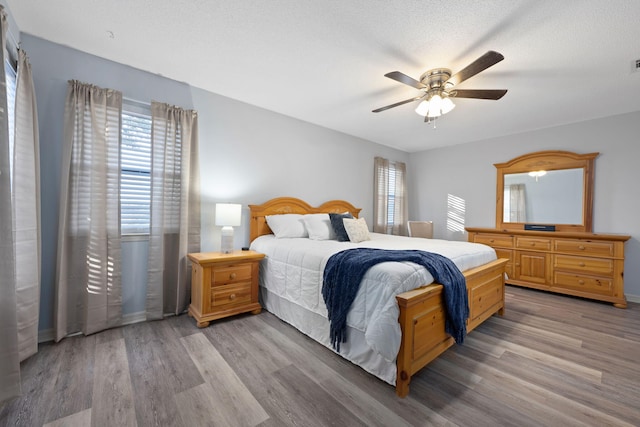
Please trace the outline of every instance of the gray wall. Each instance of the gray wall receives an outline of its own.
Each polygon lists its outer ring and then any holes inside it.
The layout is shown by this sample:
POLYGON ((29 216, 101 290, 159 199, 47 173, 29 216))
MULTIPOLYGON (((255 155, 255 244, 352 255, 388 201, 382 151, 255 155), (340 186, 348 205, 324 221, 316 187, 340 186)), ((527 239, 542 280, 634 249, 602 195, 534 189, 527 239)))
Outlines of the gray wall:
MULTIPOLYGON (((43 253, 40 322, 39 328, 44 339, 53 326, 53 308, 55 279, 64 105, 68 79, 74 79, 122 91, 126 98, 147 102, 155 100, 198 110, 202 199, 202 251, 218 250, 220 246, 219 228, 213 224, 214 205, 218 201, 244 204, 243 225, 236 230, 235 243, 237 248, 248 245, 248 204, 261 203, 276 196, 291 196, 301 198, 314 205, 332 199, 344 199, 363 209, 362 214, 371 225, 373 201, 373 159, 376 155, 408 163, 407 153, 284 116, 155 75, 90 55, 22 33, 22 46, 28 54, 32 65, 38 105, 41 154, 42 214, 42 245, 43 253)), ((123 310, 128 320, 136 320, 144 309, 147 241, 138 239, 123 243, 123 310)))
POLYGON ((594 232, 627 234, 633 237, 626 243, 625 282, 625 292, 628 298, 640 301, 640 209, 640 168, 637 163, 640 158, 640 112, 628 114, 540 130, 532 132, 415 153, 410 156, 410 216, 415 219, 434 220, 434 237, 465 240, 467 235, 447 230, 447 196, 451 194, 465 200, 465 226, 495 227, 495 215, 496 170, 493 164, 508 161, 515 157, 531 152, 545 150, 565 150, 580 153, 600 152, 595 162, 594 232))

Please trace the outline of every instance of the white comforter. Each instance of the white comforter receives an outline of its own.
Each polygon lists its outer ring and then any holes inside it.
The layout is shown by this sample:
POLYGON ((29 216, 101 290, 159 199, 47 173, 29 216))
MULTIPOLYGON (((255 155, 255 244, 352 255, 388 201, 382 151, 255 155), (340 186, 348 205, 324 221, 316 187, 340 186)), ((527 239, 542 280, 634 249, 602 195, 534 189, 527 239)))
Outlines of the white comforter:
MULTIPOLYGON (((260 236, 251 245, 251 249, 267 254, 261 266, 261 285, 279 296, 326 318, 327 312, 322 293, 323 271, 330 256, 342 250, 360 247, 370 247, 388 249, 418 249, 440 254, 452 260, 461 271, 476 267, 496 259, 495 251, 487 246, 473 243, 405 237, 371 233, 371 240, 359 243, 339 242, 334 240, 318 241, 305 238, 291 238, 277 239, 272 235, 260 236)), ((377 353, 390 362, 394 361, 399 350, 401 333, 398 321, 399 311, 395 296, 399 294, 433 282, 433 276, 423 267, 410 262, 385 262, 372 267, 365 275, 348 317, 347 325, 364 333, 367 344, 377 353)))

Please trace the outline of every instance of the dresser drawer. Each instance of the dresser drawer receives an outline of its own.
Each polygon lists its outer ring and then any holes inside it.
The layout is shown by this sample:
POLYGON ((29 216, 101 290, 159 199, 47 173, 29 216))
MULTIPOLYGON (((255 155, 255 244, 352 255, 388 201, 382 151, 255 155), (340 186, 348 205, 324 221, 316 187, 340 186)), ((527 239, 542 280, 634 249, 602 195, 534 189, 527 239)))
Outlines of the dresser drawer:
POLYGON ((222 309, 235 306, 243 305, 251 303, 251 282, 246 282, 244 283, 239 283, 216 287, 212 288, 211 297, 211 307, 215 309, 222 309))
POLYGON ((551 239, 542 238, 522 237, 516 237, 516 248, 520 249, 533 250, 542 250, 547 251, 551 250, 551 239))
POLYGON ((483 244, 494 247, 504 247, 511 248, 513 245, 513 238, 512 236, 496 234, 477 234, 474 238, 474 242, 483 244))
POLYGON ((614 264, 612 259, 589 258, 564 255, 554 255, 554 268, 561 270, 569 270, 600 275, 605 275, 612 276, 614 269, 614 264))
POLYGON ((591 256, 595 256, 610 257, 614 256, 614 242, 587 241, 579 240, 555 240, 555 251, 564 253, 591 256))
POLYGON ((593 277, 563 272, 555 272, 554 279, 554 284, 560 287, 591 293, 594 293, 602 295, 611 295, 613 291, 613 281, 610 279, 602 277, 593 277))
POLYGON ((211 276, 211 282, 213 286, 223 285, 229 283, 243 281, 250 281, 252 274, 252 265, 247 263, 248 264, 242 264, 230 265, 226 267, 218 267, 213 270, 211 276))

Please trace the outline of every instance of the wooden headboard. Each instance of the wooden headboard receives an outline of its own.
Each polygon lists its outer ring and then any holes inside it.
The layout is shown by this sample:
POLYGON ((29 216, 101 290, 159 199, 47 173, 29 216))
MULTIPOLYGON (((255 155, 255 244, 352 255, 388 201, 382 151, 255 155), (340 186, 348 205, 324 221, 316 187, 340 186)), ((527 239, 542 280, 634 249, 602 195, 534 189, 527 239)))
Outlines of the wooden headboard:
POLYGON ((281 197, 272 199, 261 205, 249 205, 250 211, 250 242, 258 237, 267 234, 273 234, 266 222, 266 216, 270 215, 287 214, 333 213, 339 213, 350 212, 356 219, 361 209, 354 207, 351 203, 341 200, 332 200, 324 203, 317 208, 313 207, 304 201, 296 198, 288 197, 281 197))

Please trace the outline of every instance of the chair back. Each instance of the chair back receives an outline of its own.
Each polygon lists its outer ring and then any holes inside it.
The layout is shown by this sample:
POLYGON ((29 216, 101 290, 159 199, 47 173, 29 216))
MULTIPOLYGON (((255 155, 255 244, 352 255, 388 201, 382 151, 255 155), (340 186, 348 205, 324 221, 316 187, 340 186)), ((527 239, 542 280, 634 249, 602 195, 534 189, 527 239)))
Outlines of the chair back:
POLYGON ((433 238, 433 221, 408 221, 408 233, 410 237, 433 238))

